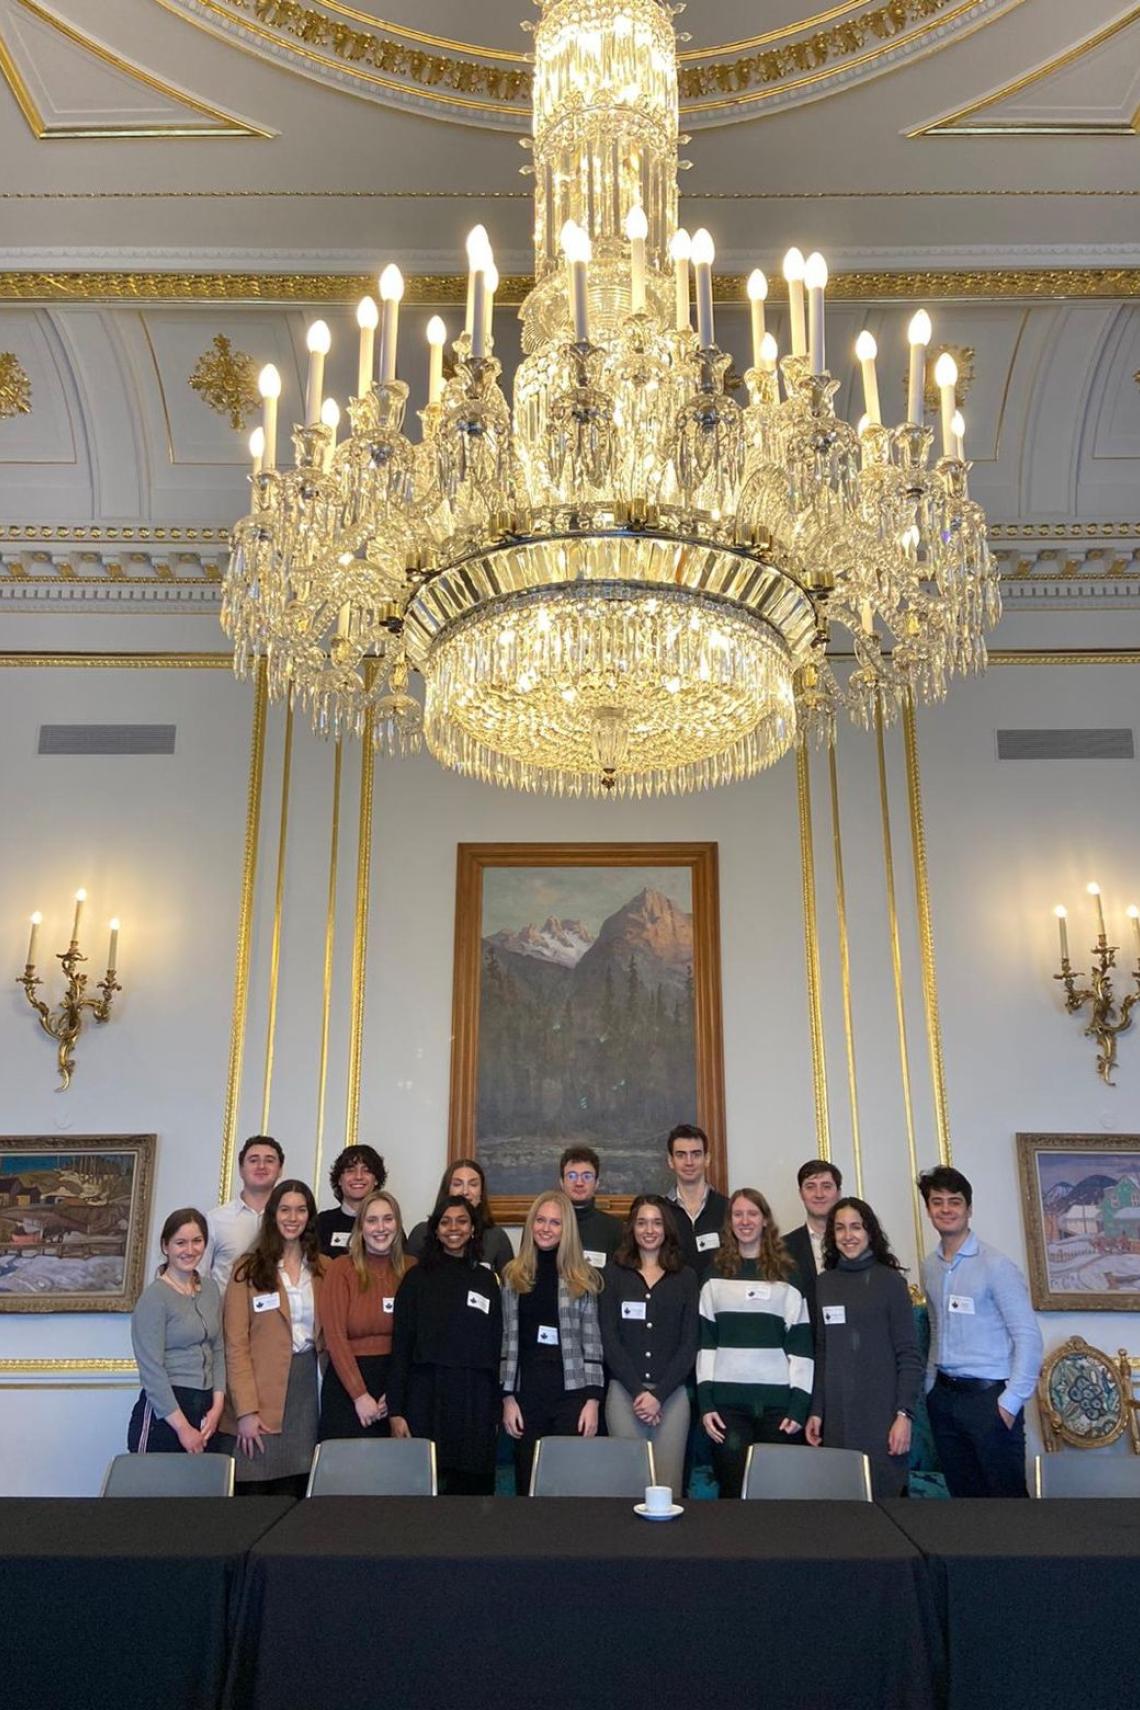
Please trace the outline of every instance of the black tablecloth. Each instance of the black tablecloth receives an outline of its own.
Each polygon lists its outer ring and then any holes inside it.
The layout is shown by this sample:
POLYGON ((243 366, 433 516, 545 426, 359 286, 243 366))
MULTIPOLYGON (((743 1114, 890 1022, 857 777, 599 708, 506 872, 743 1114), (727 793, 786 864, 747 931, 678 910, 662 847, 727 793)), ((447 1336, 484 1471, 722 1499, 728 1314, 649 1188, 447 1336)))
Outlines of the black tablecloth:
POLYGON ((1136 1654, 1136 1632, 1140 1609, 1140 1501, 1106 1500, 887 1502, 883 1509, 926 1556, 946 1638, 949 1710, 1023 1710, 1061 1703, 1120 1706, 1140 1704, 1140 1674, 1136 1654))
POLYGON ((326 1498, 300 1504, 250 1552, 226 1703, 233 1710, 336 1710, 368 1698, 410 1710, 450 1703, 469 1709, 548 1703, 562 1710, 660 1710, 722 1703, 787 1710, 930 1710, 938 1643, 921 1556, 878 1509, 857 1503, 692 1503, 674 1523, 646 1523, 625 1500, 326 1498))
POLYGON ((135 1710, 216 1710, 223 1682, 241 1575, 250 1546, 292 1507, 291 1499, 37 1499, 0 1499, 0 1618, 4 1632, 0 1689, 5 1705, 28 1710, 135 1710))

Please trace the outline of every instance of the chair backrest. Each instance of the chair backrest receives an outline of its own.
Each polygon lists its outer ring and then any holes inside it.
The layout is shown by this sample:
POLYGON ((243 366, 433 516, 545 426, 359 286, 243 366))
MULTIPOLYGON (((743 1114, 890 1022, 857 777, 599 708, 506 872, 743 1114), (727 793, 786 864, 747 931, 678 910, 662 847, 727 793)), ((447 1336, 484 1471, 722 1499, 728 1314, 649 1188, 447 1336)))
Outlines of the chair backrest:
POLYGON ((754 1444, 748 1449, 742 1493, 744 1499, 828 1499, 872 1501, 870 1458, 861 1452, 836 1448, 812 1448, 806 1445, 754 1444))
POLYGON ((217 1453, 194 1455, 174 1453, 132 1454, 117 1455, 108 1466, 100 1493, 102 1497, 228 1497, 233 1495, 235 1463, 231 1455, 217 1453))
POLYGON ((386 1495, 435 1496, 437 1492, 435 1443, 425 1439, 376 1438, 372 1439, 333 1439, 318 1444, 313 1457, 306 1494, 311 1497, 326 1495, 386 1495))
POLYGON ((646 1486, 655 1483, 652 1444, 640 1439, 559 1437, 547 1437, 538 1440, 533 1461, 529 1495, 542 1497, 595 1496, 642 1498, 646 1486))
POLYGON ((1094 1453, 1059 1452, 1036 1456, 1033 1494, 1039 1498, 1140 1498, 1140 1461, 1133 1455, 1108 1452, 1094 1453))

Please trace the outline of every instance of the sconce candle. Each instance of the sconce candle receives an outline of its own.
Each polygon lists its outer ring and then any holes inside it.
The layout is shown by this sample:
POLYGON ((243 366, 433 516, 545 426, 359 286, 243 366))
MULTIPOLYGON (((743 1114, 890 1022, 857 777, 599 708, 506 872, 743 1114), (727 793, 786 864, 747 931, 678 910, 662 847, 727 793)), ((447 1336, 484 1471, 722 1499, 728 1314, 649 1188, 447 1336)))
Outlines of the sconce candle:
POLYGON ((87 897, 86 889, 80 888, 75 893, 75 909, 71 940, 72 944, 78 944, 80 926, 83 906, 87 897))
POLYGON ((42 912, 36 911, 30 916, 30 932, 26 966, 31 967, 35 965, 37 940, 39 927, 42 922, 42 912))
POLYGON ((1126 912, 1132 925, 1134 937, 1136 941, 1137 961, 1140 967, 1140 909, 1135 905, 1129 905, 1126 912))
POLYGON ((117 919, 111 920, 107 972, 97 987, 100 997, 86 996, 88 976, 82 970, 86 962, 78 943, 86 892, 81 887, 75 894, 75 910, 71 940, 67 950, 58 957, 66 983, 63 996, 54 1010, 37 996, 37 989, 45 983, 35 972, 38 929, 43 919, 38 910, 32 917, 27 960, 23 974, 17 978, 45 1033, 56 1043, 60 1090, 68 1088, 75 1067, 75 1045, 84 1024, 85 1012, 101 1024, 110 1018, 113 994, 121 989, 115 978, 119 924, 117 919))
POLYGON ((117 953, 120 922, 116 916, 110 920, 110 933, 107 968, 109 974, 113 974, 117 966, 117 953))
POLYGON ((1106 938, 1106 928, 1101 894, 1099 884, 1091 881, 1087 886, 1087 893, 1094 898, 1098 922, 1098 933, 1101 938, 1106 938))
POLYGON ((1057 905, 1053 911, 1058 921, 1060 948, 1062 962, 1067 962, 1069 958, 1069 950, 1067 932, 1067 911, 1063 905, 1057 905))

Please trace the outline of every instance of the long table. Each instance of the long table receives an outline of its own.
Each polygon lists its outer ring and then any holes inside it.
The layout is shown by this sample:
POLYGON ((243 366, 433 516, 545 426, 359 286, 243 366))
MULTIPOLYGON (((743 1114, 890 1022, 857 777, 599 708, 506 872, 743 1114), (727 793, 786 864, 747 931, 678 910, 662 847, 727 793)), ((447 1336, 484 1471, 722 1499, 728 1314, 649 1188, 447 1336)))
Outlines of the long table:
POLYGON ((157 1710, 216 1710, 225 1676, 242 1570, 254 1543, 294 1505, 287 1497, 242 1501, 222 1499, 7 1499, 0 1503, 0 1613, 4 1634, 0 1687, 5 1705, 83 1710, 126 1710, 145 1705, 157 1710))
POLYGON ((778 1706, 791 1710, 933 1710, 941 1646, 920 1553, 877 1507, 853 1503, 692 1503, 675 1523, 647 1523, 623 1500, 327 1498, 300 1503, 250 1551, 226 1700, 232 1710, 336 1710, 368 1698, 414 1710, 451 1703, 472 1707, 548 1701, 564 1710, 663 1709, 707 1703, 778 1706))

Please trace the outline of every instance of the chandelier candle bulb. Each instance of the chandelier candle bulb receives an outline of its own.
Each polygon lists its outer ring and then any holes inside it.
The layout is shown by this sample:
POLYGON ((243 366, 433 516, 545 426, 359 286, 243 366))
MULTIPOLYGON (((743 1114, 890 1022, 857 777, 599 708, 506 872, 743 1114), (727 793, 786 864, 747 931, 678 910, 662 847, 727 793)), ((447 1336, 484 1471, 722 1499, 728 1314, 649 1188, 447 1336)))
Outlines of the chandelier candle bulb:
POLYGON ((674 266, 675 296, 675 330, 688 331, 691 325, 689 264, 691 256, 691 236, 685 228, 678 228, 671 240, 669 254, 674 266))
POLYGON ((702 350, 712 349, 715 345, 712 281, 712 264, 715 257, 715 248, 710 233, 702 227, 694 234, 692 242, 692 259, 694 268, 697 317, 698 343, 702 350))
POLYGON ((471 356, 476 359, 482 359, 486 355, 487 321, 485 306, 487 277, 482 265, 473 274, 472 316, 470 329, 471 347, 471 356))
POLYGON ((954 418, 956 411, 956 389, 958 377, 958 367, 952 355, 945 350, 939 356, 935 365, 934 378, 939 391, 943 457, 954 457, 956 453, 956 438, 954 426, 954 418))
POLYGON ((248 448, 252 463, 251 475, 255 478, 260 475, 263 465, 265 446, 265 434, 263 428, 257 427, 249 435, 248 448))
POLYGON ((768 293, 768 284, 765 274, 758 268, 750 273, 747 283, 747 291, 750 307, 752 353, 753 366, 758 369, 762 366, 761 353, 766 331, 765 320, 765 304, 768 293))
POLYGON ((331 346, 330 330, 324 321, 318 320, 309 327, 306 340, 309 357, 306 392, 305 427, 312 427, 319 424, 323 394, 325 359, 331 346))
POLYGON ((110 932, 107 966, 108 975, 113 975, 117 967, 118 942, 120 923, 118 917, 113 917, 109 922, 110 932))
POLYGON ((805 317, 804 284, 805 261, 801 251, 794 246, 785 253, 782 270, 788 288, 791 346, 794 357, 807 355, 807 339, 805 317))
POLYGON ((1057 905, 1053 911, 1058 923, 1061 957, 1063 964, 1069 961, 1069 949, 1067 931, 1067 909, 1062 905, 1057 905))
POLYGON ((273 471, 276 466, 277 420, 278 401, 281 391, 281 377, 275 365, 267 364, 259 373, 258 387, 263 403, 263 429, 262 470, 273 471))
POLYGON ((778 348, 774 335, 770 332, 765 332, 760 345, 758 366, 765 372, 773 374, 777 372, 778 348))
POLYGON ((955 410, 952 420, 955 447, 954 454, 958 460, 965 461, 964 439, 965 431, 964 416, 960 410, 955 410))
POLYGON ((648 222, 644 208, 636 204, 630 211, 626 221, 626 232, 630 242, 631 286, 631 314, 643 314, 646 307, 646 241, 648 234, 648 222))
POLYGON ((821 375, 826 368, 825 325, 825 291, 828 279, 828 270, 823 255, 814 251, 806 262, 804 279, 808 294, 810 364, 812 375, 821 375))
POLYGON ((484 320, 483 333, 483 342, 485 350, 490 348, 493 342, 493 328, 494 296, 499 283, 499 272, 493 261, 490 261, 484 273, 484 284, 485 288, 483 316, 484 320))
POLYGON ((877 343, 873 335, 865 329, 858 336, 855 346, 855 354, 860 364, 866 416, 873 425, 881 425, 882 417, 876 369, 877 343))
POLYGON ((562 228, 561 242, 568 269, 568 289, 575 342, 582 344, 589 342, 588 293, 587 267, 591 254, 590 240, 586 232, 573 220, 567 220, 562 228))
POLYGON ((42 923, 42 914, 39 910, 30 916, 30 931, 26 965, 30 967, 35 965, 38 934, 39 927, 42 923))
POLYGON ((1099 884, 1091 881, 1086 888, 1088 893, 1094 900, 1097 915, 1099 936, 1103 939, 1107 937, 1102 897, 1099 884))
POLYGON ((399 268, 390 263, 382 272, 379 283, 381 303, 380 346, 380 378, 382 383, 390 383, 396 379, 396 358, 398 334, 399 303, 404 293, 404 280, 399 268))
POLYGON ((427 337, 429 348, 428 404, 431 406, 440 403, 443 387, 443 353, 447 335, 447 331, 444 321, 438 316, 434 316, 429 319, 427 327, 427 337))
POLYGON ((376 301, 370 296, 364 296, 357 305, 356 318, 359 331, 356 397, 364 397, 372 384, 373 375, 375 330, 379 322, 379 311, 376 301))
POLYGON ((912 318, 908 326, 909 360, 908 384, 907 422, 912 425, 922 425, 924 420, 924 391, 926 350, 932 335, 932 326, 929 314, 921 308, 912 318))
POLYGON ((466 249, 468 260, 468 275, 465 320, 465 332, 469 338, 473 338, 475 330, 474 306, 475 284, 476 275, 485 269, 491 258, 491 247, 487 231, 481 224, 471 229, 466 241, 466 249))
POLYGON ((71 939, 71 944, 78 943, 83 906, 87 899, 87 894, 85 888, 81 888, 76 891, 74 896, 75 904, 74 918, 71 939))

